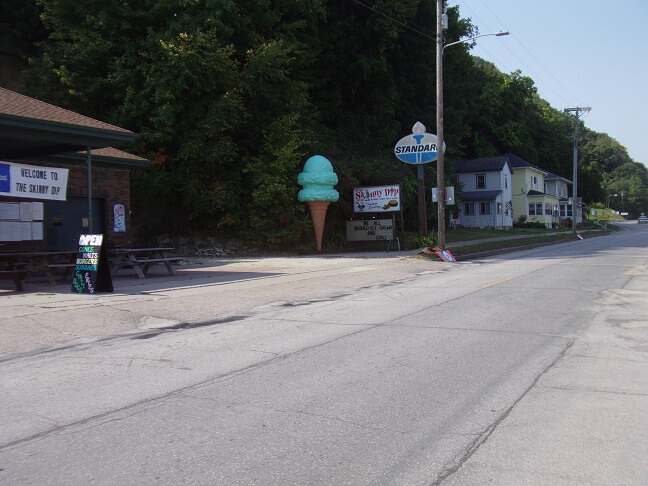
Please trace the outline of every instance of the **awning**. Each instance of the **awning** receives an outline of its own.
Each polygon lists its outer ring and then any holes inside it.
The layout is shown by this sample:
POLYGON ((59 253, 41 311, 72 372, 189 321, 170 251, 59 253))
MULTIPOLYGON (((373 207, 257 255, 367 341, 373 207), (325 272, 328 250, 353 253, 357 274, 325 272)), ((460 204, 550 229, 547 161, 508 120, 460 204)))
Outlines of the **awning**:
POLYGON ((63 159, 76 164, 86 166, 88 182, 88 230, 91 234, 93 230, 92 211, 92 166, 94 155, 98 156, 104 164, 116 164, 125 167, 136 165, 151 165, 145 160, 110 147, 115 144, 135 141, 137 134, 128 130, 70 111, 0 87, 0 159, 35 161, 42 156, 55 161, 63 159))
MULTIPOLYGON (((110 147, 91 150, 92 162, 93 167, 120 169, 125 169, 150 167, 154 164, 147 159, 110 147)), ((36 158, 39 161, 69 165, 86 166, 87 162, 87 151, 80 151, 69 153, 50 155, 36 158)))
POLYGON ((134 141, 138 134, 128 130, 96 120, 0 87, 0 159, 12 159, 23 158, 84 150, 88 147, 97 148, 107 147, 115 144, 134 141))
POLYGON ((494 201, 502 193, 501 189, 496 191, 481 191, 465 192, 460 195, 458 199, 459 199, 463 202, 484 201, 494 201))

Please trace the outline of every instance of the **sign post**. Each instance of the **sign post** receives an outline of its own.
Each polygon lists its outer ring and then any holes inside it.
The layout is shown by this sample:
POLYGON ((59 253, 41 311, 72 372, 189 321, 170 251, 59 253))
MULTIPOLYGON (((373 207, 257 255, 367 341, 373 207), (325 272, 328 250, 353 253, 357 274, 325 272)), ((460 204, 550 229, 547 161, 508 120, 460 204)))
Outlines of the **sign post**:
MULTIPOLYGON (((406 136, 400 139, 395 145, 394 152, 397 158, 403 162, 414 165, 418 165, 418 192, 419 234, 422 236, 427 234, 427 226, 425 202, 424 171, 423 164, 436 160, 439 153, 437 136, 426 132, 426 128, 422 123, 417 121, 412 128, 412 134, 406 136)), ((442 150, 445 151, 445 143, 442 150)))
POLYGON ((75 269, 73 277, 71 291, 77 293, 88 293, 92 294, 98 291, 113 292, 113 287, 104 240, 104 235, 100 234, 81 234, 79 240, 79 246, 77 254, 75 269))
MULTIPOLYGON (((401 186, 397 185, 362 187, 353 188, 353 203, 354 213, 385 213, 400 212, 401 240, 403 240, 404 236, 403 210, 401 198, 401 186)), ((404 249, 404 242, 401 241, 400 249, 404 249)))

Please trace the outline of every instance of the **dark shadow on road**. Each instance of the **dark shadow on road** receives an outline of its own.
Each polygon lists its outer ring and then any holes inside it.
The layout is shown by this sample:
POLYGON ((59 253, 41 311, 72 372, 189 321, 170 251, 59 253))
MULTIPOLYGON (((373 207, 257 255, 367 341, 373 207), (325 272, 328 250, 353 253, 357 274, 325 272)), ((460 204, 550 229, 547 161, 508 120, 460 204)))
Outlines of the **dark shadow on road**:
MULTIPOLYGON (((218 266, 200 267, 177 267, 175 271, 176 275, 169 275, 165 268, 161 266, 150 269, 145 279, 140 279, 133 270, 126 269, 112 279, 114 289, 113 294, 129 294, 146 293, 173 289, 222 284, 245 280, 276 277, 284 274, 279 272, 224 271, 218 270, 218 266)), ((0 282, 0 296, 8 297, 29 294, 72 294, 70 278, 62 282, 61 275, 57 274, 57 285, 51 285, 44 276, 38 275, 31 276, 28 280, 23 283, 23 291, 16 291, 12 281, 6 280, 0 282)), ((105 292, 98 292, 93 295, 99 295, 105 292)))

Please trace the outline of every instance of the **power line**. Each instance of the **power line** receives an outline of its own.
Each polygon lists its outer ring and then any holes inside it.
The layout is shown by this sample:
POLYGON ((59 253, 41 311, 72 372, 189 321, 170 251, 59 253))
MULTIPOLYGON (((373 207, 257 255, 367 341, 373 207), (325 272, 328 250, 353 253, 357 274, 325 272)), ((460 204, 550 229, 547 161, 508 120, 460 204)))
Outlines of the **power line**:
MULTIPOLYGON (((542 77, 512 50, 505 43, 504 47, 516 60, 532 74, 535 76, 535 80, 553 93, 566 103, 570 102, 549 83, 545 81, 542 77)), ((512 36, 520 46, 528 52, 544 70, 548 72, 551 77, 555 79, 558 83, 568 94, 574 98, 578 98, 566 88, 549 69, 544 66, 537 58, 519 39, 514 33, 512 36)), ((486 28, 490 29, 487 23, 477 15, 477 13, 464 0, 463 4, 486 28)), ((503 27, 507 30, 509 30, 506 26, 492 10, 481 0, 480 0, 503 27)), ((480 48, 489 54, 492 55, 488 50, 480 46, 480 48)))
MULTIPOLYGON (((436 40, 436 35, 432 36, 420 30, 415 29, 409 25, 412 22, 398 20, 366 4, 359 0, 353 0, 358 4, 412 31, 429 39, 436 40)), ((519 115, 519 113, 514 113, 505 108, 502 109, 503 114, 508 115, 510 119, 519 123, 523 123, 523 121, 519 115)), ((534 134, 544 139, 556 142, 563 142, 564 140, 548 136, 536 130, 529 130, 530 134, 534 134)), ((469 75, 470 74, 462 63, 458 65, 465 75, 469 75)), ((481 48, 485 51, 492 57, 495 58, 487 49, 481 48)), ((486 28, 489 28, 487 24, 482 21, 486 28)), ((470 7, 466 5, 468 9, 474 13, 470 7)), ((418 26, 421 30, 426 28, 418 26)), ((481 21, 478 16, 474 15, 481 21)), ((513 52, 512 54, 517 58, 513 52)), ((520 62, 524 63, 518 58, 520 62)), ((498 62, 503 65, 499 60, 498 62)))
MULTIPOLYGON (((568 88, 564 86, 560 80, 529 50, 517 37, 518 36, 513 35, 514 39, 529 53, 533 58, 553 79, 569 94, 576 99, 578 99, 568 88)), ((480 0, 481 2, 491 13, 500 23, 500 24, 506 28, 505 24, 502 21, 484 1, 480 0)))
MULTIPOLYGON (((408 24, 417 25, 407 21, 401 21, 397 20, 382 12, 376 9, 371 6, 366 4, 359 0, 353 0, 358 4, 398 24, 406 28, 427 38, 432 40, 436 40, 436 33, 432 35, 428 35, 428 34, 419 30, 413 28, 408 24)), ((418 26, 421 29, 426 30, 428 29, 418 26)))

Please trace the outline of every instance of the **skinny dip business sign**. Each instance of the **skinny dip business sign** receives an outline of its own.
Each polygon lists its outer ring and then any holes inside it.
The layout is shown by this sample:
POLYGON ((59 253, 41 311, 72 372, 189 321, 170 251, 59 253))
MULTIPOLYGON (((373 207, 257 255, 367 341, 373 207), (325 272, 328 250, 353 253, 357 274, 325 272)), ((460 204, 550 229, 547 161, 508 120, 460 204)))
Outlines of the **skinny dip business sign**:
POLYGON ((24 165, 0 161, 0 195, 4 196, 39 199, 58 200, 66 200, 67 185, 68 179, 68 169, 49 167, 24 165))
POLYGON ((426 132, 426 128, 422 123, 417 121, 412 129, 412 133, 400 139, 395 145, 394 152, 397 158, 403 162, 410 164, 423 164, 434 161, 438 158, 438 140, 437 136, 426 132))

